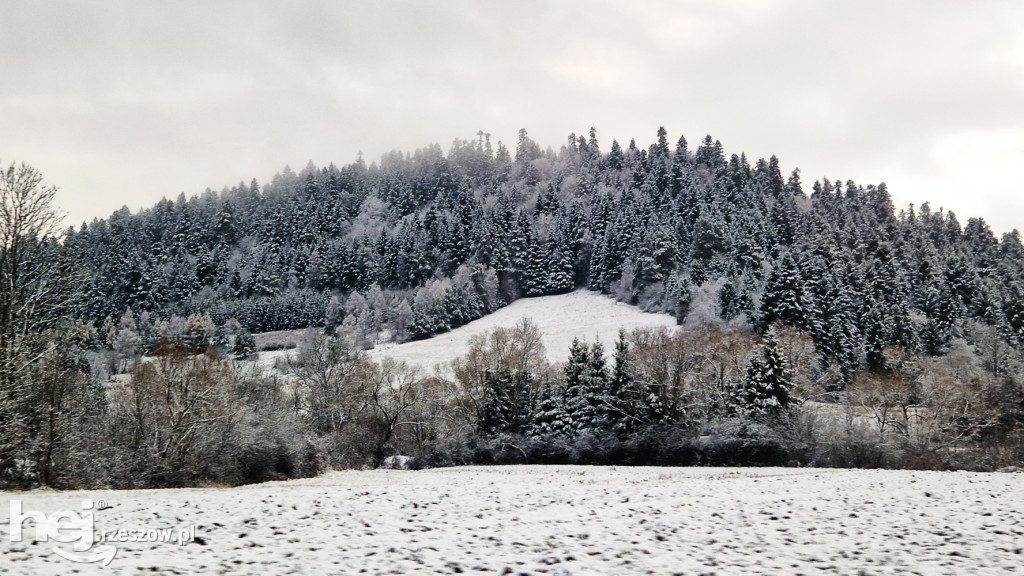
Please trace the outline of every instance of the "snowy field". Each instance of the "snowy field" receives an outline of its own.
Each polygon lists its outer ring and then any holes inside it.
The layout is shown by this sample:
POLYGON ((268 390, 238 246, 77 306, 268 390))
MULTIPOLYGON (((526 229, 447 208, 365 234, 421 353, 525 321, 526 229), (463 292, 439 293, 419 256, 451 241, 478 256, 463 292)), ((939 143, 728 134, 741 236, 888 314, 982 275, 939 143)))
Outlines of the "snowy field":
POLYGON ((644 313, 638 308, 615 300, 599 293, 587 291, 577 291, 568 294, 533 298, 522 298, 491 314, 451 331, 426 340, 375 348, 369 352, 371 358, 389 357, 428 369, 462 356, 468 352, 470 337, 500 327, 511 327, 524 317, 531 319, 541 330, 548 360, 552 362, 564 362, 567 358, 570 345, 575 336, 592 342, 599 338, 610 355, 620 327, 629 330, 648 327, 676 327, 676 321, 671 315, 644 313))
POLYGON ((3 510, 0 573, 7 574, 345 574, 718 574, 948 574, 953 575, 1024 574, 1024 473, 1000 474, 802 469, 534 467, 468 467, 419 471, 339 471, 314 479, 229 488, 129 491, 4 493, 4 499, 23 499, 25 511, 81 510, 82 499, 105 500, 110 508, 95 513, 96 530, 196 527, 194 543, 122 543, 109 566, 73 563, 52 553, 54 542, 33 543, 29 527, 26 542, 10 544, 7 511, 3 510))

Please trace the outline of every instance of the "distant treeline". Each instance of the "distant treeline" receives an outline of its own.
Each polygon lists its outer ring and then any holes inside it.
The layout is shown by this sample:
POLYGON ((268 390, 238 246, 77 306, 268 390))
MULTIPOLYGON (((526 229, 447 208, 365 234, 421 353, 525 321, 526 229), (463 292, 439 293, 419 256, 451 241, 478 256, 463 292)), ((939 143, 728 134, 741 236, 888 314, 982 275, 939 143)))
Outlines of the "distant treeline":
POLYGON ((99 326, 109 316, 115 322, 129 309, 164 319, 171 315, 208 314, 218 326, 234 316, 251 332, 326 325, 330 331, 344 323, 373 340, 383 332, 397 338, 427 337, 473 319, 519 297, 559 293, 585 286, 685 320, 696 292, 714 287, 714 313, 726 320, 743 317, 758 331, 776 321, 807 332, 846 384, 860 368, 883 368, 882 350, 892 345, 937 356, 958 334, 958 321, 974 318, 992 327, 1013 347, 1024 337, 1024 247, 1016 230, 997 240, 981 218, 961 224, 953 214, 924 205, 895 212, 886 187, 822 180, 806 191, 796 170, 785 179, 775 157, 750 162, 744 155, 726 155, 721 144, 708 136, 693 151, 682 136, 672 147, 663 128, 648 148, 614 142, 603 151, 593 129, 588 136, 571 136, 559 150, 543 149, 521 130, 514 154, 482 133, 473 141, 455 140, 447 154, 436 144, 412 153, 391 152, 369 167, 361 160, 341 168, 308 166, 297 174, 287 168, 266 185, 252 183, 161 203, 136 215, 126 210, 66 232, 65 245, 89 270, 91 280, 78 314, 99 326))
POLYGON ((1016 230, 997 239, 980 218, 960 224, 952 214, 924 206, 895 212, 885 187, 823 180, 806 193, 795 170, 785 179, 775 158, 748 163, 708 137, 691 153, 683 137, 671 148, 663 129, 649 148, 613 144, 603 153, 592 129, 588 137, 571 137, 559 151, 543 151, 522 130, 514 155, 482 133, 476 141, 383 156, 380 164, 286 170, 266 185, 251 184, 109 217, 60 234, 52 189, 29 165, 0 171, 0 484, 63 486, 163 486, 218 482, 239 483, 315 474, 325 468, 379 464, 390 455, 411 455, 419 465, 483 462, 543 462, 657 464, 795 464, 993 469, 1024 462, 1024 247, 1016 230), (625 334, 609 354, 598 344, 575 344, 564 367, 548 366, 529 325, 478 339, 450 378, 387 362, 371 363, 360 352, 381 341, 423 338, 460 326, 518 298, 566 292, 583 286, 679 319, 682 331, 625 334), (324 331, 273 372, 249 361, 257 345, 252 332, 322 326, 324 331))

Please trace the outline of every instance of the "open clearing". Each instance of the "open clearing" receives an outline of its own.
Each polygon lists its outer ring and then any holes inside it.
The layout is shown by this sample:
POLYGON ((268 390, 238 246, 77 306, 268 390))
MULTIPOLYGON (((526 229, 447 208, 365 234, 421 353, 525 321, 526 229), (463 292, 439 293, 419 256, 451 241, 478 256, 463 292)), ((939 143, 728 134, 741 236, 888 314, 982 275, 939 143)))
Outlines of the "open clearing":
POLYGON ((371 358, 389 357, 431 370, 437 363, 445 363, 468 353, 470 337, 500 327, 511 327, 524 317, 532 320, 541 330, 548 360, 552 362, 566 361, 571 341, 576 337, 592 342, 599 338, 609 354, 621 327, 627 330, 650 327, 676 327, 676 321, 671 315, 642 312, 639 308, 615 300, 599 293, 588 291, 578 291, 562 295, 520 299, 484 317, 451 331, 425 340, 378 347, 368 352, 371 358))
POLYGON ((1024 574, 1024 474, 755 468, 469 467, 420 471, 336 471, 319 478, 231 488, 89 492, 52 492, 4 493, 4 499, 23 499, 25 510, 80 512, 82 498, 104 499, 112 508, 96 512, 96 529, 195 527, 202 544, 119 543, 117 555, 109 566, 73 563, 52 553, 54 542, 33 544, 27 522, 27 542, 10 544, 7 511, 3 510, 0 573, 9 574, 206 574, 579 574, 951 574, 1024 574))

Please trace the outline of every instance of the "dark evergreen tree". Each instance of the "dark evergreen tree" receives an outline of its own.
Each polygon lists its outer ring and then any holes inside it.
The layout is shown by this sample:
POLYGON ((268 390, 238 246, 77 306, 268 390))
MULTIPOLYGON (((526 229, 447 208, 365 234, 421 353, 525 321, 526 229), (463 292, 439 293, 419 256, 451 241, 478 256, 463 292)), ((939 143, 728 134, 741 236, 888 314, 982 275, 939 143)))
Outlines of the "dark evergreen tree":
POLYGON ((257 352, 255 337, 249 331, 243 328, 236 333, 231 351, 232 356, 241 359, 251 356, 257 352))
POLYGON ((607 411, 607 418, 613 430, 621 434, 632 433, 663 421, 667 416, 667 409, 655 385, 637 376, 634 371, 625 331, 620 329, 614 352, 614 366, 609 380, 610 392, 610 407, 607 411))
POLYGON ((735 287, 731 281, 726 281, 720 289, 718 293, 718 302, 720 314, 723 319, 730 320, 734 318, 741 313, 739 306, 739 295, 735 287))
POLYGON ((790 398, 789 393, 792 386, 792 373, 778 349, 778 343, 774 334, 769 331, 763 344, 748 358, 746 376, 733 391, 732 404, 738 411, 760 415, 772 415, 780 413, 788 407, 790 398))
POLYGON ((530 375, 523 371, 505 368, 497 370, 490 370, 485 374, 486 399, 479 416, 477 429, 480 433, 488 435, 504 433, 517 434, 525 432, 533 420, 532 409, 530 375))
POLYGON ((810 323, 809 302, 805 295, 805 283, 793 257, 790 253, 786 252, 771 273, 768 278, 761 306, 762 322, 765 327, 777 321, 788 326, 800 329, 806 329, 810 323))

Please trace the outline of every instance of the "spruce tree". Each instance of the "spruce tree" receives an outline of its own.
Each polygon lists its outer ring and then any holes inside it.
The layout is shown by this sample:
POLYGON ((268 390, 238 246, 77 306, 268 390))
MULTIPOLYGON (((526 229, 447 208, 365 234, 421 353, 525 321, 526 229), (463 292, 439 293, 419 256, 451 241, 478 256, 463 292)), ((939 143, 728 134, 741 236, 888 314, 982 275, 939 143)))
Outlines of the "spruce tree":
POLYGON ((718 304, 721 317, 726 320, 731 320, 741 313, 738 307, 738 295, 735 287, 732 282, 727 280, 720 289, 717 296, 718 304))
POLYGON ((245 359, 255 354, 257 350, 255 337, 247 329, 243 328, 235 334, 234 342, 230 351, 231 355, 237 359, 245 359))
POLYGON ((732 401, 734 408, 741 412, 757 415, 777 415, 788 407, 790 400, 789 392, 792 386, 792 374, 778 348, 778 344, 775 334, 770 331, 766 336, 764 343, 748 358, 745 378, 743 378, 733 392, 732 401))
POLYGON ((531 397, 530 375, 524 371, 505 368, 497 370, 488 370, 485 376, 486 399, 478 418, 477 429, 480 433, 490 435, 504 433, 518 434, 525 432, 533 419, 531 397))
POLYGON ((612 430, 621 434, 635 432, 663 420, 667 416, 665 406, 655 387, 650 383, 638 378, 634 373, 629 347, 624 330, 620 329, 614 351, 614 365, 609 381, 609 396, 611 409, 607 411, 607 418, 612 430))
POLYGON ((777 321, 789 326, 799 329, 805 329, 808 324, 808 303, 804 290, 805 283, 793 257, 790 253, 786 252, 773 270, 767 281, 761 307, 763 325, 766 327, 777 321))
POLYGON ((569 256, 570 251, 568 247, 552 241, 549 252, 550 255, 548 261, 550 266, 546 282, 546 293, 553 294, 559 294, 572 291, 574 287, 574 275, 573 266, 569 256))

